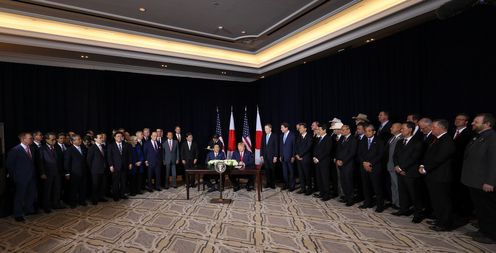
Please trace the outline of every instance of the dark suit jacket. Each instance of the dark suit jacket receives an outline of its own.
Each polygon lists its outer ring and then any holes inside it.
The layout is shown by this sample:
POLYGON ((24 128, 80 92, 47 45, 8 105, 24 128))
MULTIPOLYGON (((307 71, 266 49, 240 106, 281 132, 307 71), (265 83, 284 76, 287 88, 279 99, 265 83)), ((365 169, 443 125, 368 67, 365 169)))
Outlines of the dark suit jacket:
POLYGON ((194 142, 191 143, 191 149, 188 148, 188 143, 186 142, 188 141, 184 142, 181 148, 181 159, 184 160, 189 161, 193 161, 194 159, 198 159, 199 153, 198 148, 196 143, 194 142))
POLYGON ((177 140, 172 140, 172 150, 170 150, 168 140, 165 140, 162 146, 163 154, 163 163, 166 164, 170 164, 171 162, 175 164, 176 160, 179 160, 179 145, 177 140))
POLYGON ((311 163, 312 161, 312 152, 313 138, 311 134, 307 133, 304 138, 299 134, 300 137, 296 139, 295 148, 295 155, 297 155, 303 158, 303 162, 307 163, 311 163))
POLYGON ((330 136, 331 135, 327 134, 322 138, 322 140, 317 139, 313 153, 313 157, 317 158, 319 161, 319 165, 324 166, 329 166, 331 161, 332 141, 330 136))
POLYGON ((265 134, 263 135, 262 140, 261 150, 261 154, 264 158, 264 160, 267 160, 272 161, 275 156, 276 158, 279 154, 279 150, 278 145, 279 143, 277 134, 273 133, 271 133, 268 143, 266 143, 266 141, 267 135, 265 134))
POLYGON ((452 172, 452 162, 456 149, 454 142, 451 137, 446 133, 438 139, 434 137, 436 140, 432 142, 427 149, 424 155, 423 164, 427 173, 426 174, 426 180, 441 182, 448 182, 452 181, 453 177, 452 172))
POLYGON ((58 154, 54 145, 53 152, 46 143, 39 149, 40 159, 41 160, 40 173, 41 175, 45 174, 46 175, 54 175, 58 174, 62 170, 59 166, 60 162, 59 164, 58 154))
POLYGON ((214 143, 213 139, 212 141, 211 139, 208 144, 208 145, 212 150, 215 144, 218 144, 220 148, 220 150, 222 150, 224 149, 224 147, 221 141, 219 139, 218 141, 214 143))
MULTIPOLYGON (((388 121, 380 131, 378 130, 376 134, 376 136, 380 138, 383 142, 385 144, 387 144, 387 142, 392 136, 390 129, 392 125, 391 121, 388 121)), ((377 128, 378 129, 380 128, 380 124, 377 128)))
POLYGON ((107 151, 107 161, 109 168, 113 166, 114 168, 114 172, 116 171, 120 171, 125 172, 129 171, 129 165, 131 165, 132 164, 131 149, 130 145, 124 142, 122 142, 122 154, 120 153, 116 142, 111 142, 113 143, 108 144, 107 151))
POLYGON ((479 136, 471 141, 467 146, 465 151, 462 172, 462 183, 472 188, 481 189, 483 184, 488 184, 496 187, 496 133, 492 128, 479 134, 479 136))
MULTIPOLYGON (((253 167, 254 165, 254 160, 253 153, 247 150, 245 150, 243 154, 243 160, 241 160, 245 163, 245 167, 253 167)), ((234 151, 231 158, 239 162, 241 161, 240 153, 237 149, 236 151, 234 151)))
POLYGON ((74 174, 80 176, 85 176, 87 172, 86 153, 87 152, 83 146, 81 144, 81 150, 82 154, 79 152, 77 148, 73 145, 66 150, 66 151, 64 155, 64 161, 66 174, 70 174, 72 175, 74 174))
POLYGON ((474 134, 472 130, 471 131, 468 127, 462 131, 454 140, 456 151, 453 161, 454 180, 460 180, 461 175, 461 171, 463 163, 463 160, 465 149, 468 144, 472 139, 474 136, 474 134))
POLYGON ((373 171, 376 171, 377 169, 381 170, 382 168, 383 157, 385 146, 380 138, 374 137, 372 141, 370 149, 368 149, 368 140, 366 136, 364 136, 359 146, 358 153, 359 160, 360 164, 360 168, 362 168, 362 162, 370 162, 373 168, 373 171))
POLYGON ((340 160, 343 162, 343 166, 341 167, 345 167, 349 165, 353 165, 357 149, 357 139, 356 139, 351 135, 347 138, 344 136, 342 136, 337 145, 336 153, 335 158, 336 160, 340 160))
POLYGON ((92 174, 102 174, 104 173, 106 168, 107 168, 107 164, 106 157, 103 155, 106 153, 101 153, 104 152, 102 146, 102 152, 100 150, 97 145, 98 144, 94 144, 88 149, 87 160, 88 166, 92 174))
POLYGON ((286 138, 286 140, 284 143, 284 134, 281 134, 280 139, 279 148, 280 146, 280 157, 282 157, 282 161, 290 161, 291 158, 294 157, 295 153, 295 136, 293 132, 291 131, 290 130, 286 138))
MULTIPOLYGON (((27 182, 33 178, 36 174, 36 170, 35 163, 34 159, 30 158, 22 146, 19 144, 10 150, 8 154, 6 163, 8 171, 10 176, 16 183, 20 183, 27 182)), ((30 147, 31 153, 32 155, 34 151, 32 147, 30 147)))
POLYGON ((404 145, 403 139, 398 140, 395 147, 394 151, 393 158, 394 167, 398 166, 402 170, 405 172, 407 177, 411 177, 413 178, 420 177, 420 174, 418 170, 420 165, 423 153, 423 144, 418 138, 416 139, 412 137, 406 145, 404 145))
POLYGON ((206 163, 208 163, 208 161, 213 160, 225 160, 226 158, 225 153, 223 151, 219 151, 216 157, 214 151, 210 151, 207 155, 206 159, 206 163))
POLYGON ((157 142, 157 150, 154 149, 153 145, 151 140, 144 143, 144 160, 148 162, 149 163, 149 167, 153 167, 160 166, 162 162, 160 152, 161 152, 159 148, 158 150, 158 146, 159 144, 157 142))

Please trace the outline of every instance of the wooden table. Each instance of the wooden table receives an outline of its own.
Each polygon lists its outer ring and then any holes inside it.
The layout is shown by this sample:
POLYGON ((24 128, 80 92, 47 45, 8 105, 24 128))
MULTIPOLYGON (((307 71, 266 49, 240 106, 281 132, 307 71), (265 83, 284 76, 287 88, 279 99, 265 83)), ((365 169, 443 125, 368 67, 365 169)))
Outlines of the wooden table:
MULTIPOLYGON (((262 179, 261 175, 263 172, 260 166, 255 167, 242 169, 236 169, 236 168, 228 170, 229 171, 222 174, 225 175, 225 174, 230 175, 251 176, 255 176, 256 192, 257 190, 258 201, 262 200, 261 199, 262 183, 262 179)), ((187 169, 185 170, 186 180, 187 198, 189 201, 190 176, 195 176, 195 178, 198 183, 198 192, 200 189, 200 178, 204 175, 215 175, 219 176, 219 173, 214 170, 209 169, 205 167, 203 168, 187 169)), ((203 190, 205 189, 203 185, 203 190)))

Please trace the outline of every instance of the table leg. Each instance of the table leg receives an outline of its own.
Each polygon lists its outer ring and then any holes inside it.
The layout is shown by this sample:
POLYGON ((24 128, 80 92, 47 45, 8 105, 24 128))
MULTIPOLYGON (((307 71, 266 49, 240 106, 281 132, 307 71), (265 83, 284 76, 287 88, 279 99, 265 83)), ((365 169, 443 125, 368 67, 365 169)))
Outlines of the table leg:
POLYGON ((261 186, 260 173, 258 170, 256 174, 257 187, 258 201, 262 200, 261 199, 261 186))
POLYGON ((189 186, 190 188, 189 177, 191 175, 186 174, 186 184, 187 196, 187 200, 189 200, 189 186))

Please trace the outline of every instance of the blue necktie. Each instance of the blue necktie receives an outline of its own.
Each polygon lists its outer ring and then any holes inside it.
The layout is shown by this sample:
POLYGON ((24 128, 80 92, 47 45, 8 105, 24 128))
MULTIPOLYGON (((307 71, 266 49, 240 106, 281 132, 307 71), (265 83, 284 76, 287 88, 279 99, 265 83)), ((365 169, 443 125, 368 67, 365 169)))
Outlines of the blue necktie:
POLYGON ((285 144, 287 136, 287 134, 284 134, 283 139, 283 144, 285 144))
POLYGON ((266 144, 267 146, 269 141, 270 135, 270 134, 267 134, 266 137, 266 144))
POLYGON ((368 138, 368 150, 370 150, 370 147, 372 142, 372 138, 368 138))

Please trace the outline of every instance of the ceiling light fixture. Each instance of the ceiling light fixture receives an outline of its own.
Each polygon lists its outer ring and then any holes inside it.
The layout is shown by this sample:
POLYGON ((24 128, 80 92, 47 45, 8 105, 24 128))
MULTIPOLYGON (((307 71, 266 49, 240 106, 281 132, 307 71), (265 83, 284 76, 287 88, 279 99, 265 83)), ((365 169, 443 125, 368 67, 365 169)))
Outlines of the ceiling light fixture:
POLYGON ((342 48, 337 51, 337 52, 341 52, 345 50, 346 49, 342 48))
POLYGON ((246 34, 246 31, 242 30, 244 31, 241 31, 241 34, 246 34))
POLYGON ((90 57, 86 55, 84 55, 79 56, 83 59, 87 59, 90 57))
POLYGON ((367 39, 366 42, 367 43, 369 43, 375 40, 374 38, 369 38, 371 39, 367 39))
POLYGON ((259 77, 262 79, 263 79, 266 77, 264 76, 259 77))
POLYGON ((303 64, 306 64, 308 62, 304 61, 303 64))
POLYGON ((141 7, 140 6, 139 11, 144 12, 147 10, 143 7, 141 7))
POLYGON ((165 64, 162 64, 161 66, 162 68, 166 68, 169 67, 165 64))
POLYGON ((218 29, 221 30, 223 29, 223 26, 218 26, 218 29))
POLYGON ((224 71, 221 72, 222 75, 226 75, 228 73, 224 71))

